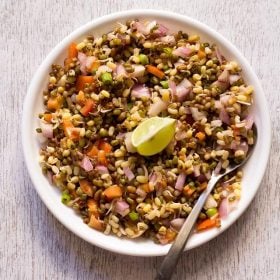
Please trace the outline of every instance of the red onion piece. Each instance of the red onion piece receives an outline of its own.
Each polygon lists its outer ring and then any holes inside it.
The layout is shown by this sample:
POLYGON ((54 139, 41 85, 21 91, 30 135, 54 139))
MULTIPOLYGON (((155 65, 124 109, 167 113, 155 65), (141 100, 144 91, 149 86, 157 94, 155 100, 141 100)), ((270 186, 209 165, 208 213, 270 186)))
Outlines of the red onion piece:
POLYGON ((134 174, 129 167, 124 167, 123 170, 125 174, 129 181, 130 181, 135 178, 135 175, 134 174))
POLYGON ((222 122, 229 125, 230 123, 230 118, 227 112, 223 106, 222 107, 220 111, 219 116, 219 117, 222 122))
POLYGON ((216 175, 220 173, 222 167, 222 163, 220 160, 214 170, 214 172, 216 175))
POLYGON ((177 49, 173 50, 172 54, 180 57, 185 58, 191 55, 192 51, 190 48, 186 47, 178 47, 177 49))
POLYGON ((102 165, 98 165, 94 168, 101 174, 108 174, 109 172, 107 167, 102 165))
POLYGON ((81 164, 80 164, 83 169, 88 172, 93 170, 93 166, 91 162, 87 156, 84 156, 83 160, 82 160, 81 164))
POLYGON ((167 109, 167 103, 163 101, 160 99, 154 103, 150 105, 148 112, 148 115, 151 117, 156 116, 162 112, 163 111, 167 109))
POLYGON ((174 36, 170 35, 166 35, 168 36, 160 37, 160 38, 159 40, 163 43, 173 45, 175 45, 176 41, 174 36))
POLYGON ((132 76, 130 77, 135 77, 135 78, 144 76, 145 71, 145 67, 142 65, 135 65, 137 64, 133 65, 132 66, 134 70, 135 71, 130 74, 132 76))
POLYGON ((185 221, 185 219, 183 218, 177 218, 173 219, 170 223, 173 229, 177 231, 178 232, 179 232, 185 221))
POLYGON ((136 150, 134 146, 132 145, 131 138, 132 132, 128 132, 127 134, 126 132, 125 138, 125 142, 126 148, 129 153, 133 153, 137 151, 136 150))
POLYGON ((88 56, 86 60, 86 69, 90 69, 92 66, 93 62, 97 60, 97 58, 93 56, 88 56))
POLYGON ((223 219, 227 218, 227 217, 229 213, 229 203, 227 198, 224 198, 221 203, 219 207, 219 211, 218 209, 220 217, 223 219))
POLYGON ((150 92, 149 88, 148 88, 143 84, 137 84, 135 85, 134 85, 131 91, 131 96, 138 98, 145 97, 150 97, 150 92))
POLYGON ((211 194, 210 194, 207 199, 204 206, 205 209, 213 208, 217 207, 217 203, 216 201, 211 194))
POLYGON ((176 90, 176 94, 178 101, 182 102, 185 101, 193 86, 190 81, 185 78, 177 85, 176 90))
POLYGON ((80 63, 80 69, 83 75, 86 75, 87 73, 86 68, 87 58, 86 54, 82 53, 83 52, 78 52, 78 59, 80 63))
POLYGON ((115 69, 114 68, 114 73, 116 77, 127 77, 127 73, 124 67, 121 63, 118 63, 115 69))
POLYGON ((199 110, 195 107, 190 107, 191 112, 192 116, 195 121, 198 121, 204 118, 205 117, 206 117, 204 113, 197 111, 199 110))
POLYGON ((222 107, 221 101, 217 101, 216 99, 215 104, 215 108, 217 109, 221 109, 222 107))
POLYGON ((42 135, 47 138, 53 138, 53 125, 51 124, 46 123, 42 121, 40 122, 40 126, 42 130, 42 135))
POLYGON ((229 81, 230 85, 231 85, 238 81, 241 77, 238 75, 230 75, 229 77, 229 81))
POLYGON ((220 82, 229 84, 229 71, 225 69, 218 77, 218 81, 220 82))
POLYGON ((157 35, 157 36, 161 37, 166 35, 168 31, 168 28, 161 24, 158 24, 158 28, 153 31, 153 34, 157 35))
POLYGON ((225 94, 221 96, 220 95, 220 100, 223 105, 227 105, 230 98, 230 95, 226 94, 225 94))
POLYGON ((182 173, 177 177, 176 185, 175 183, 175 189, 180 190, 178 191, 182 191, 185 183, 186 178, 186 174, 182 173))
POLYGON ((116 202, 114 206, 114 211, 121 215, 122 217, 126 216, 129 212, 129 204, 122 200, 120 201, 121 200, 117 201, 116 202))
POLYGON ((141 198, 145 198, 147 194, 142 188, 138 187, 136 190, 136 194, 140 196, 141 198))
POLYGON ((254 123, 254 117, 252 115, 248 115, 245 119, 245 127, 247 130, 251 129, 254 123))
POLYGON ((173 96, 176 94, 176 83, 174 81, 170 80, 169 80, 168 84, 170 89, 173 96))

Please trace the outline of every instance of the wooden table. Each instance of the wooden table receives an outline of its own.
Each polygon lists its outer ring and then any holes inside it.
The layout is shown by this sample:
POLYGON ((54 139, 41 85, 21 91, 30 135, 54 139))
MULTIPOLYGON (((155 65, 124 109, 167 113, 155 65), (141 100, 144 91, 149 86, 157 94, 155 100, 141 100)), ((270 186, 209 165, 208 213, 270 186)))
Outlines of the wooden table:
POLYGON ((273 127, 273 136, 271 156, 267 171, 259 191, 248 210, 230 229, 214 240, 205 245, 184 254, 179 263, 174 279, 218 280, 269 279, 280 279, 279 215, 280 211, 279 179, 280 163, 279 158, 280 124, 279 120, 280 106, 279 98, 280 34, 280 0, 251 0, 243 1, 199 0, 187 1, 165 0, 146 0, 124 1, 104 0, 100 1, 56 0, 2 1, 0 3, 1 32, 0 41, 0 71, 1 75, 0 90, 1 97, 0 110, 1 114, 0 123, 1 130, 0 143, 1 170, 0 181, 1 192, 0 203, 0 279, 105 279, 138 279, 151 279, 163 258, 145 258, 117 255, 90 245, 77 237, 61 225, 44 206, 33 187, 24 164, 21 143, 20 124, 23 100, 29 83, 39 65, 53 47, 74 29, 95 18, 112 12, 135 8, 152 8, 170 10, 196 18, 217 30, 237 46, 250 62, 260 79, 268 99, 273 127))

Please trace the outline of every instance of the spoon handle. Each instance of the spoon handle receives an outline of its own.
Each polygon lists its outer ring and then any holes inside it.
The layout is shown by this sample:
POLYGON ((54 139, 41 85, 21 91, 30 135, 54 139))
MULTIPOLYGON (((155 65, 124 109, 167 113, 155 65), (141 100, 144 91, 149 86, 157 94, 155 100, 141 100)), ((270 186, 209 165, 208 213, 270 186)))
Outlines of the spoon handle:
POLYGON ((206 189, 200 196, 196 203, 191 212, 188 216, 176 238, 169 251, 165 257, 160 267, 155 280, 167 280, 171 279, 173 273, 179 258, 185 247, 185 245, 190 235, 192 229, 204 205, 207 198, 216 184, 219 180, 221 176, 216 176, 212 175, 211 179, 209 181, 206 189))

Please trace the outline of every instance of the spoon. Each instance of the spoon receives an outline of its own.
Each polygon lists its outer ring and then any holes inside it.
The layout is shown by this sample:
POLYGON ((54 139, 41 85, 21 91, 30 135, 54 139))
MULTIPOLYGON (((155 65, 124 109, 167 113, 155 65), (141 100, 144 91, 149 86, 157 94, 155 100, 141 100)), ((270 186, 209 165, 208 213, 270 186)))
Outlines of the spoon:
MULTIPOLYGON (((226 169, 222 174, 216 174, 213 172, 206 188, 197 201, 191 212, 188 216, 183 225, 171 247, 169 251, 165 257, 159 269, 155 280, 167 280, 171 279, 173 273, 179 259, 179 258, 185 247, 186 243, 190 236, 191 231, 208 197, 218 181, 226 175, 232 172, 238 168, 244 165, 250 157, 252 153, 253 148, 250 148, 246 157, 241 163, 229 165, 226 169)), ((253 128, 255 139, 257 139, 257 130, 254 124, 253 128)))

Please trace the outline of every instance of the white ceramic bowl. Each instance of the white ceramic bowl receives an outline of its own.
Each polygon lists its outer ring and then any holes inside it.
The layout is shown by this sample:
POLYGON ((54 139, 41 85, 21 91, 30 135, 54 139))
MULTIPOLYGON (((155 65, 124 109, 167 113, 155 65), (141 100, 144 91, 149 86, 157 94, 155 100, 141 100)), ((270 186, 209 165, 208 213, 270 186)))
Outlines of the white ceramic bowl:
POLYGON ((268 161, 271 138, 271 130, 268 109, 264 94, 257 77, 242 54, 228 41, 217 32, 205 25, 193 19, 177 14, 164 11, 148 10, 131 10, 105 16, 97 19, 79 28, 64 39, 55 47, 43 62, 37 71, 32 81, 25 99, 22 124, 22 138, 24 154, 27 167, 33 183, 39 195, 45 204, 55 217, 71 231, 90 243, 108 250, 122 254, 142 256, 153 256, 166 255, 171 245, 158 245, 148 240, 133 240, 123 239, 110 235, 105 235, 88 227, 74 211, 61 203, 59 190, 49 184, 48 180, 44 177, 38 164, 39 146, 35 129, 38 125, 38 113, 43 110, 42 93, 47 84, 50 65, 55 62, 62 63, 68 44, 73 41, 77 42, 89 33, 98 36, 109 31, 119 22, 124 22, 129 19, 139 19, 156 20, 168 27, 172 31, 183 30, 190 34, 195 33, 200 35, 203 40, 217 44, 227 59, 233 59, 239 62, 243 70, 243 76, 248 84, 252 84, 255 88, 254 103, 253 108, 256 125, 259 131, 257 145, 251 158, 244 168, 244 178, 242 182, 242 196, 237 209, 231 213, 227 219, 223 221, 221 228, 193 235, 187 243, 186 249, 190 249, 200 245, 219 235, 231 225, 246 209, 254 197, 261 182, 268 161))

